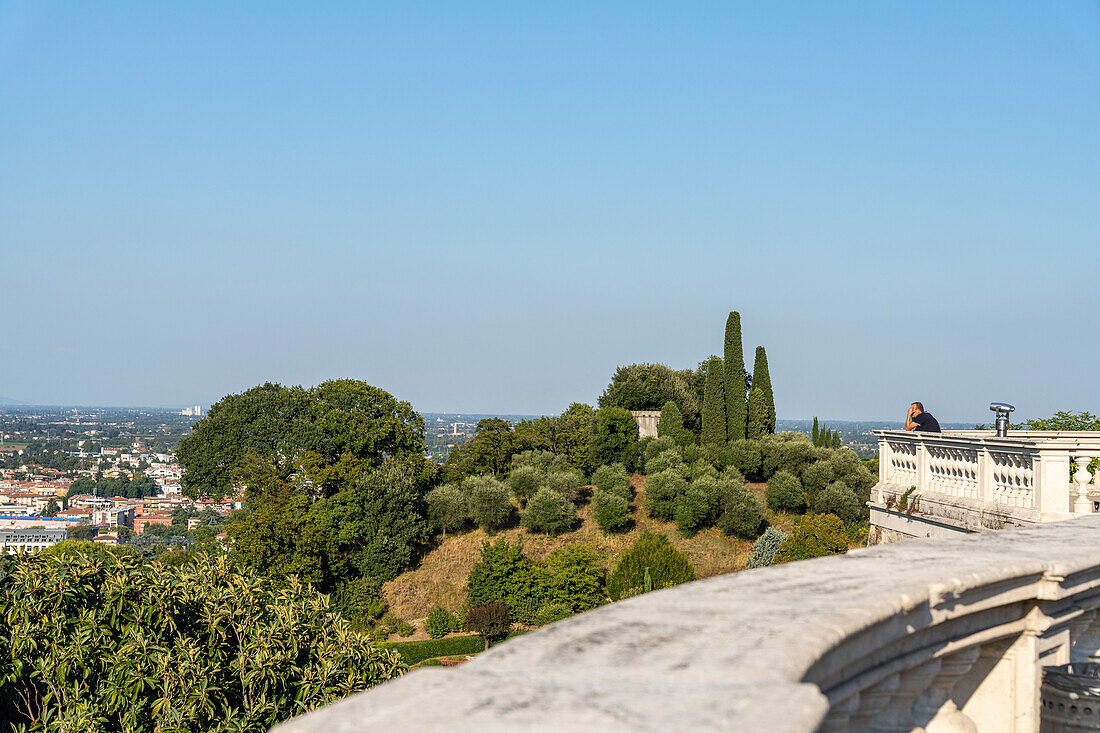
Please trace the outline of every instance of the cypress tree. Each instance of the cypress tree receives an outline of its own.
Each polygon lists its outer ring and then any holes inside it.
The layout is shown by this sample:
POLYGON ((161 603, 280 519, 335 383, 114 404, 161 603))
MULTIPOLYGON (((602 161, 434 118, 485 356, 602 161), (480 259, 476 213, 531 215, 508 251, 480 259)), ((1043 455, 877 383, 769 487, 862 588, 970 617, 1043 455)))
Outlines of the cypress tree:
POLYGON ((733 441, 746 437, 747 418, 746 377, 743 354, 740 313, 734 311, 729 313, 726 325, 724 347, 724 377, 725 407, 728 440, 733 441))
POLYGON ((831 430, 827 428, 826 429, 822 438, 822 447, 829 447, 831 443, 831 430))
POLYGON ((774 398, 765 348, 761 346, 757 346, 755 354, 755 359, 752 377, 752 384, 754 389, 758 386, 762 389, 765 414, 762 418, 766 434, 774 434, 776 419, 774 398))
POLYGON ((814 416, 813 420, 812 433, 812 445, 817 446, 819 445, 819 424, 817 416, 814 416))
POLYGON ((667 436, 676 439, 684 430, 683 417, 681 412, 674 401, 669 400, 661 407, 661 414, 658 425, 658 436, 663 437, 667 436))
POLYGON ((837 431, 832 432, 832 443, 830 447, 837 449, 842 448, 842 442, 837 431))
POLYGON ((716 356, 712 356, 707 363, 706 373, 704 385, 704 397, 702 411, 702 443, 710 445, 725 445, 727 441, 727 430, 726 407, 723 385, 724 377, 722 359, 716 356))
POLYGON ((765 392, 760 386, 754 384, 750 392, 748 402, 748 413, 747 436, 750 440, 761 438, 768 433, 768 415, 765 392))

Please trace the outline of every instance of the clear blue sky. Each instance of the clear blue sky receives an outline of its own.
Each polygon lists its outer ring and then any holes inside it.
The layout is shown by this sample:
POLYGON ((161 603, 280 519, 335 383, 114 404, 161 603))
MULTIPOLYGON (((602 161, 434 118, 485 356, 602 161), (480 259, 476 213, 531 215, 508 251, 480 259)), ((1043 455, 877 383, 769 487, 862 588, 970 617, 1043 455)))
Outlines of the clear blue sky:
POLYGON ((987 420, 989 400, 1014 401, 1023 417, 1065 409, 1100 410, 1100 2, 478 3, 0 2, 0 395, 30 402, 130 405, 204 404, 266 380, 310 384, 338 375, 365 379, 428 411, 558 413, 572 401, 595 401, 617 364, 654 360, 683 368, 721 351, 726 313, 742 312, 748 366, 756 343, 767 345, 780 417, 899 418, 915 398, 944 420, 987 420))

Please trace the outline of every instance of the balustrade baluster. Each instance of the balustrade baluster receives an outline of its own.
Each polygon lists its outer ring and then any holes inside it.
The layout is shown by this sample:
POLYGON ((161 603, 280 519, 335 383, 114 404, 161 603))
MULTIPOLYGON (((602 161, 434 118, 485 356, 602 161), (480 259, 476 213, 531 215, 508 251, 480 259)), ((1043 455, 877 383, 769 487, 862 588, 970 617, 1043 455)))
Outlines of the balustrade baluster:
POLYGON ((898 687, 882 712, 871 721, 868 728, 869 733, 911 733, 923 732, 924 728, 915 725, 913 718, 913 708, 915 700, 929 685, 939 672, 942 664, 940 659, 933 659, 917 667, 901 673, 898 687))
POLYGON ((859 710, 850 716, 850 730, 860 732, 864 731, 871 719, 875 717, 887 704, 897 689, 900 681, 899 676, 895 674, 888 677, 867 689, 859 693, 859 710))
POLYGON ((1088 495, 1088 487, 1093 478, 1088 468, 1092 456, 1078 455, 1074 457, 1074 462, 1077 466, 1077 470, 1073 475, 1073 479, 1076 484, 1075 498, 1073 504, 1075 513, 1091 513, 1093 509, 1092 501, 1088 495))
POLYGON ((928 689, 922 693, 913 707, 913 720, 916 725, 923 725, 926 733, 977 733, 975 722, 959 710, 951 695, 952 690, 959 678, 966 674, 979 658, 982 647, 975 646, 942 659, 940 671, 928 689))

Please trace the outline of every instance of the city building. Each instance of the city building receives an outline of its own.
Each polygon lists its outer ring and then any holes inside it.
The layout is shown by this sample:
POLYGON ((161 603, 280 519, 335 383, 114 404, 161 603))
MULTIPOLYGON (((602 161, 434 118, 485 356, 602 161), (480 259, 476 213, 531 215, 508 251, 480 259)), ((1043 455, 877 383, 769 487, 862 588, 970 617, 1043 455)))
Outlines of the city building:
POLYGON ((0 529, 0 552, 14 553, 19 552, 38 552, 62 541, 68 539, 68 529, 0 529))

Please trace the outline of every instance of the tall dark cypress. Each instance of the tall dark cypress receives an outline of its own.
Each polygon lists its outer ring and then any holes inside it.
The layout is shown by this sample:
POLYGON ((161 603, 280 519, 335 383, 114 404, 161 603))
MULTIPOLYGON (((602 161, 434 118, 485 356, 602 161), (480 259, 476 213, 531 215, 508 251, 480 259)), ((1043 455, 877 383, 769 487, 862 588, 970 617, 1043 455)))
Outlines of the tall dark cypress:
POLYGON ((722 360, 716 356, 712 356, 707 362, 704 386, 704 397, 702 409, 702 428, 701 439, 703 444, 710 445, 725 445, 727 441, 726 401, 724 394, 724 377, 722 360))
POLYGON ((814 416, 813 420, 812 433, 812 437, 811 439, 812 445, 817 446, 819 443, 819 426, 818 417, 814 416))
POLYGON ((750 414, 750 420, 755 420, 763 425, 764 432, 768 434, 774 433, 776 421, 774 398, 765 348, 759 345, 756 349, 752 380, 753 389, 760 387, 763 395, 765 414, 754 419, 750 414))
POLYGON ((730 441, 746 438, 747 418, 747 400, 746 377, 744 363, 740 314, 734 310, 729 315, 726 323, 723 360, 724 372, 725 411, 727 422, 727 436, 730 441))

